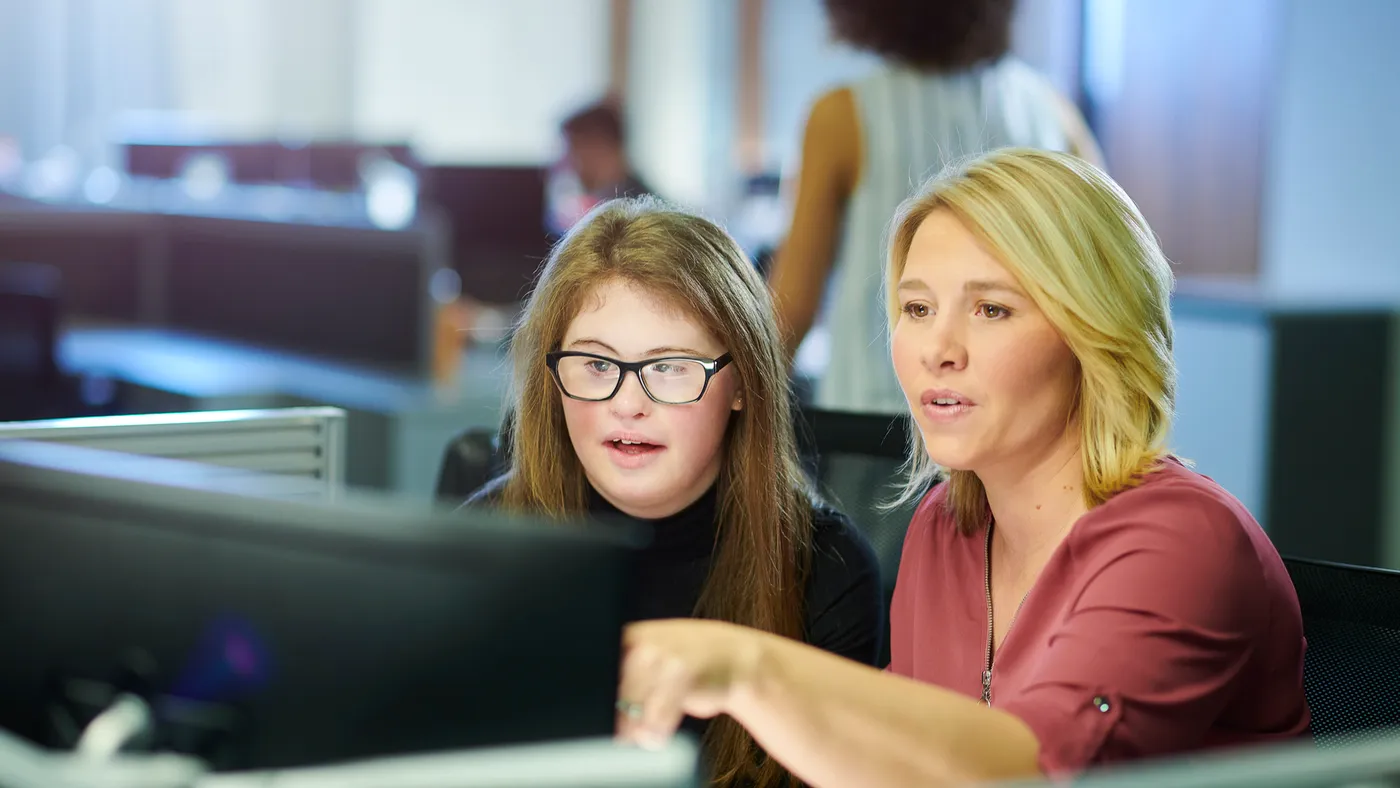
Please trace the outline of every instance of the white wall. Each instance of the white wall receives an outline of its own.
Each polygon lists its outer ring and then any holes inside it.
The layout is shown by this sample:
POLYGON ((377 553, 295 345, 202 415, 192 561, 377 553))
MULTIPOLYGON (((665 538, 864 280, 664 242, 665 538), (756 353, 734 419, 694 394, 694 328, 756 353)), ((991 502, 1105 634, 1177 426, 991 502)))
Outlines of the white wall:
POLYGON ((633 7, 627 103, 631 155, 637 168, 652 187, 669 199, 703 210, 721 208, 738 175, 733 152, 737 62, 737 3, 733 0, 635 0, 633 7))
POLYGON ((0 0, 0 124, 0 136, 18 136, 31 159, 60 143, 72 144, 91 164, 129 110, 148 110, 146 123, 169 120, 158 113, 171 112, 222 137, 342 138, 356 136, 417 142, 428 160, 541 162, 555 154, 557 121, 575 106, 598 97, 607 87, 609 0, 103 0, 0 0))
POLYGON ((1174 348, 1179 374, 1175 415, 1168 449, 1195 463, 1196 470, 1210 476, 1238 498, 1267 527, 1267 484, 1270 412, 1268 405, 1271 374, 1272 347, 1267 324, 1262 316, 1244 314, 1230 320, 1228 306, 1219 309, 1227 315, 1174 314, 1174 348))
POLYGON ((1392 0, 1286 0, 1282 68, 1276 90, 1276 119, 1272 129, 1262 224, 1261 272, 1270 287, 1290 294, 1334 290, 1400 295, 1400 243, 1394 234, 1400 212, 1400 89, 1396 81, 1400 71, 1400 4, 1392 0))
POLYGON ((171 55, 170 71, 175 81, 175 107, 206 120, 223 135, 259 137, 280 136, 292 138, 349 136, 352 120, 353 5, 342 0, 165 0, 171 55))
POLYGON ((355 27, 354 129, 369 138, 411 139, 425 159, 437 162, 543 162, 557 152, 557 124, 572 108, 599 97, 608 86, 608 0, 357 0, 355 27))
POLYGON ((212 125, 232 135, 259 136, 275 132, 279 124, 274 85, 277 74, 274 67, 273 0, 171 0, 167 5, 167 35, 170 45, 173 104, 181 110, 206 117, 212 125))
POLYGON ((236 135, 370 139, 413 142, 424 159, 433 162, 542 162, 555 153, 557 121, 577 104, 597 97, 607 86, 608 0, 235 0, 163 0, 169 4, 177 107, 211 119, 222 133, 236 135))
POLYGON ((860 77, 878 65, 879 60, 835 41, 830 35, 824 10, 819 0, 766 0, 762 31, 763 115, 766 166, 770 171, 794 165, 799 153, 803 128, 811 103, 825 90, 860 77))
POLYGON ((38 158, 60 143, 74 147, 88 160, 103 163, 102 142, 111 131, 110 122, 121 111, 133 109, 160 109, 170 104, 166 66, 163 0, 0 0, 0 80, 0 135, 18 138, 26 159, 38 158))
POLYGON ((0 0, 0 67, 8 77, 0 82, 0 133, 20 136, 26 157, 36 158, 60 143, 76 148, 85 166, 111 163, 107 141, 130 129, 129 116, 178 112, 200 116, 226 135, 341 134, 349 129, 350 19, 342 0, 0 0))
POLYGON ((25 157, 36 157, 64 140, 65 88, 68 42, 65 27, 67 3, 60 0, 45 2, 38 0, 4 0, 4 6, 0 8, 5 23, 0 26, 0 62, 7 78, 0 79, 0 133, 18 137, 25 157))
POLYGON ((354 11, 345 0, 272 0, 276 15, 265 33, 272 38, 271 94, 280 133, 292 136, 335 138, 353 136, 356 34, 354 11))
POLYGON ((121 132, 120 120, 124 113, 165 110, 173 105, 172 77, 169 65, 169 40, 166 34, 165 0, 83 0, 87 12, 80 15, 87 23, 78 27, 74 55, 87 78, 70 81, 70 88, 78 94, 73 105, 89 108, 80 116, 71 118, 70 140, 78 148, 92 151, 94 164, 115 164, 105 143, 121 132))

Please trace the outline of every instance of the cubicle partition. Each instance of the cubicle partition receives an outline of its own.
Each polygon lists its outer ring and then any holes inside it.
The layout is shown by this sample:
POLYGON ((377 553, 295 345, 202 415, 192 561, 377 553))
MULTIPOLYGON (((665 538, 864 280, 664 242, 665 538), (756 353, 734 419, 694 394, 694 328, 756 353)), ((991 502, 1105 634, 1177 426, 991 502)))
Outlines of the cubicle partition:
POLYGON ((63 277, 64 306, 69 312, 103 320, 138 321, 154 309, 152 284, 158 278, 154 265, 158 257, 157 240, 161 219, 155 215, 104 211, 7 206, 0 213, 0 262, 40 262, 58 269, 63 277))
POLYGON ((114 321, 193 332, 427 378, 433 369, 433 327, 438 304, 432 293, 433 276, 452 267, 447 229, 430 215, 403 231, 378 230, 367 225, 298 223, 255 219, 52 207, 47 209, 0 210, 0 262, 39 262, 56 268, 63 277, 64 312, 69 320, 114 321))
POLYGON ((548 207, 545 169, 534 166, 434 166, 423 168, 420 192, 420 206, 438 215, 451 230, 451 260, 461 279, 462 291, 475 301, 493 304, 512 304, 525 300, 542 263, 550 251, 551 239, 546 225, 548 207))
POLYGON ((433 273, 446 266, 445 247, 428 227, 398 233, 358 227, 337 227, 182 216, 169 218, 166 236, 164 290, 158 302, 163 325, 400 372, 428 376, 432 367, 432 328, 437 305, 430 292, 433 273))
POLYGON ((231 475, 277 476, 286 483, 277 487, 279 496, 328 500, 339 498, 345 488, 346 412, 337 408, 313 407, 260 410, 193 412, 0 423, 0 441, 12 439, 58 443, 145 456, 182 460, 227 469, 231 475))

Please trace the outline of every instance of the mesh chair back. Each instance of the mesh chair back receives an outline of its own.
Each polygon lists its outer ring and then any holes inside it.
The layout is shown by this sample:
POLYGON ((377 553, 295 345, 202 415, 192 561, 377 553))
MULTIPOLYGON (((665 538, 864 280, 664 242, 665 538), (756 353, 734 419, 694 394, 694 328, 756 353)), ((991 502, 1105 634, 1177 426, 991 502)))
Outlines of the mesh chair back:
POLYGON ((480 488, 505 471, 505 458, 502 452, 500 435, 494 430, 482 428, 473 428, 460 433, 446 446, 439 469, 439 473, 434 496, 441 502, 449 504, 460 504, 480 488))
POLYGON ((888 511, 881 506, 895 497, 902 479, 901 468, 907 454, 910 421, 908 417, 847 413, 804 408, 798 414, 797 433, 799 448, 805 465, 818 490, 827 500, 846 514, 865 535, 876 552, 887 591, 892 591, 906 530, 917 501, 888 511))
POLYGON ((1335 746, 1378 738, 1400 727, 1400 572, 1299 559, 1284 559, 1300 600, 1307 643, 1305 666, 1305 688, 1312 714, 1312 731, 1319 746, 1335 746))

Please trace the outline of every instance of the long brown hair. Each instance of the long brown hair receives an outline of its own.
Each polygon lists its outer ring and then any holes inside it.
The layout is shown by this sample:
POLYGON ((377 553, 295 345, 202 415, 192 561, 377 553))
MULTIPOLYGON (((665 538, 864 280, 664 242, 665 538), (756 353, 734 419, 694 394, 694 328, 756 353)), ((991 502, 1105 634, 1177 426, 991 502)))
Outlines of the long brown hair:
MULTIPOLYGON (((716 336, 732 356, 745 406, 731 414, 718 481, 718 545, 694 615, 744 625, 796 639, 804 637, 803 592, 810 563, 812 520, 811 501, 797 455, 786 366, 769 291, 759 274, 731 237, 710 221, 649 198, 614 200, 595 209, 555 246, 527 303, 510 347, 514 370, 511 474, 501 497, 505 507, 561 519, 584 510, 587 482, 568 435, 560 395, 546 367, 545 353, 557 349, 585 300, 600 284, 621 279, 680 307, 716 336)), ((752 738, 733 719, 721 718, 711 723, 705 743, 717 785, 728 785, 741 780, 761 786, 779 785, 787 775, 771 758, 759 758, 752 738)))

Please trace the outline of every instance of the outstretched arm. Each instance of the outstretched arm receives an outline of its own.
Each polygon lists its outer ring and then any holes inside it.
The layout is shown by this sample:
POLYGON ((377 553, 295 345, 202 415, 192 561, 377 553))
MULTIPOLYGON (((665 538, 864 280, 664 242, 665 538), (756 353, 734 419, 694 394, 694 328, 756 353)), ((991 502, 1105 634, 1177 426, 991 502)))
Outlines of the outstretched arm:
POLYGON ((788 358, 792 358, 815 320, 835 257, 845 206, 859 175, 859 134, 854 98, 848 89, 838 89, 819 98, 813 106, 806 124, 792 216, 787 234, 773 261, 770 278, 788 358))
POLYGON ((927 786, 1038 775, 1038 742, 1029 728, 1016 717, 946 690, 869 668, 792 640, 720 622, 684 620, 641 623, 629 629, 621 697, 637 716, 619 715, 619 731, 624 738, 650 744, 666 740, 685 714, 704 717, 727 713, 741 723, 767 752, 805 782, 814 786, 927 786))

